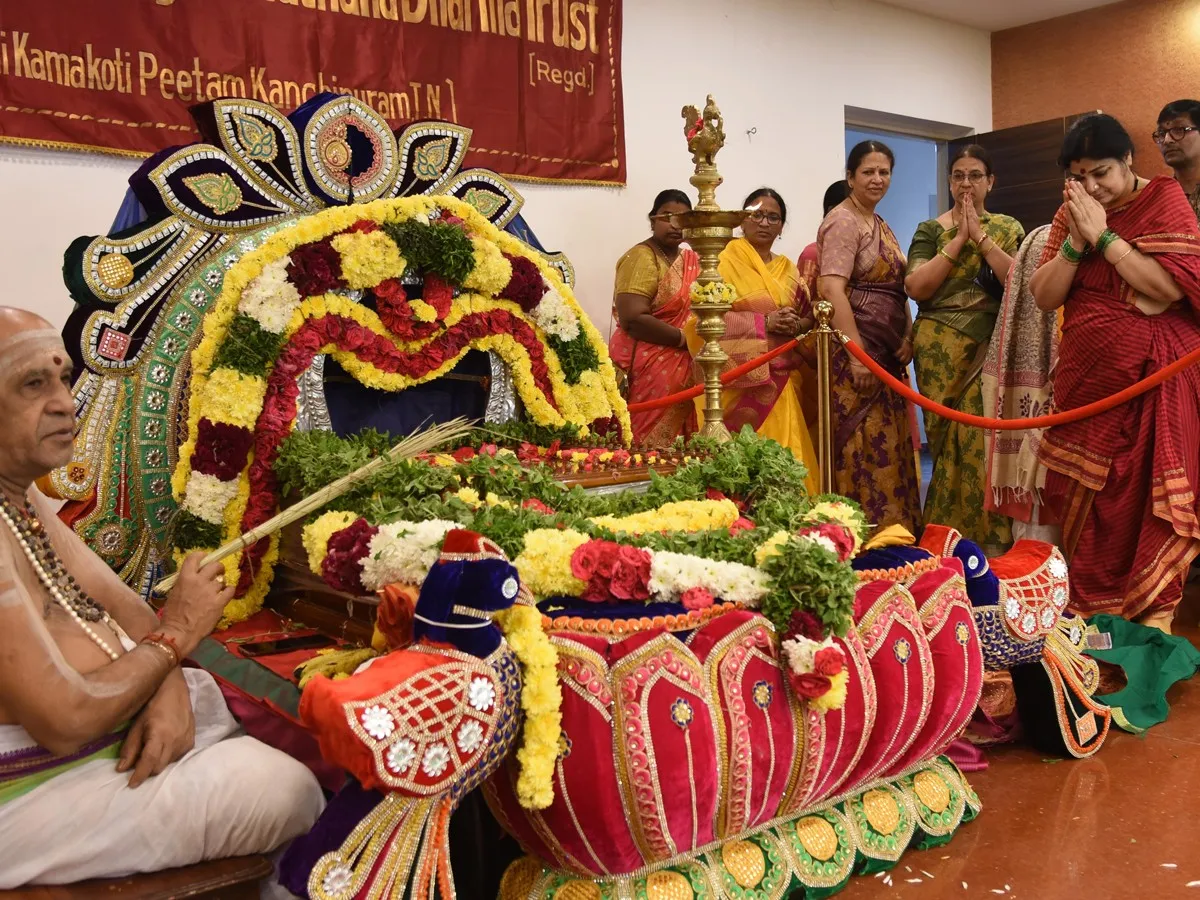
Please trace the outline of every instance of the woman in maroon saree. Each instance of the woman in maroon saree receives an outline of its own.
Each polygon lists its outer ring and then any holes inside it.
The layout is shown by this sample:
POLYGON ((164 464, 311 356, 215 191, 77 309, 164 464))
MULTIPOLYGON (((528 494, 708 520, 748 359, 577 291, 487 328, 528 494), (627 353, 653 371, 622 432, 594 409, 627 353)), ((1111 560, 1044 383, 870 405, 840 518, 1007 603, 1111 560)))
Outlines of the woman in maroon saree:
MULTIPOLYGON (((617 323, 610 340, 609 351, 615 366, 626 376, 626 399, 631 403, 654 400, 688 388, 693 384, 693 366, 682 330, 691 315, 690 290, 699 273, 699 258, 693 250, 681 248, 682 232, 673 217, 692 208, 689 197, 679 190, 665 190, 656 197, 650 216, 651 236, 626 252, 616 266, 613 314, 617 323)), ((678 437, 696 432, 695 406, 690 399, 670 406, 630 414, 635 442, 654 447, 668 446, 678 437)))
MULTIPOLYGON (((1131 170, 1133 144, 1123 127, 1111 116, 1097 115, 1078 121, 1066 137, 1060 161, 1069 176, 1066 190, 1031 290, 1041 309, 1063 308, 1063 331, 1053 389, 1057 409, 1065 411, 1111 396, 1200 347, 1200 229, 1182 188, 1169 178, 1141 179, 1131 170)), ((1071 606, 1080 614, 1112 613, 1169 631, 1188 569, 1200 549, 1200 369, 1193 366, 1147 393, 1105 413, 1047 431, 1038 456, 1048 470, 1044 501, 1063 521, 1063 549, 1071 562, 1071 606)))

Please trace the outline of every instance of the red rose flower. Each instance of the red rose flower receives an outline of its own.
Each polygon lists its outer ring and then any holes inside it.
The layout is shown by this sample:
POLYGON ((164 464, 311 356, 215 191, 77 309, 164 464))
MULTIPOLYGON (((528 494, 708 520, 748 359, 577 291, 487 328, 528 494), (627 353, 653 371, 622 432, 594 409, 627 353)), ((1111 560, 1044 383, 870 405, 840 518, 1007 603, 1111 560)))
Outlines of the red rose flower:
POLYGON ((427 273, 424 277, 424 282, 421 299, 433 307, 439 320, 443 319, 450 313, 453 297, 453 289, 450 284, 435 274, 427 273))
POLYGON ((823 641, 825 636, 823 627, 815 615, 805 610, 798 609, 793 611, 789 619, 788 626, 785 639, 798 635, 817 642, 823 641))
POLYGON ((534 510, 545 515, 553 515, 555 511, 544 503, 536 498, 528 498, 522 504, 522 508, 534 510))
POLYGON ((573 551, 571 559, 571 570, 574 577, 582 581, 589 582, 597 575, 601 560, 604 554, 603 542, 595 541, 590 541, 579 546, 573 551))
POLYGON ((299 247, 292 251, 287 269, 289 279, 302 297, 321 295, 346 286, 342 277, 340 256, 327 238, 320 241, 299 247))
POLYGON ((615 599, 630 601, 643 601, 649 599, 650 556, 646 551, 635 547, 621 546, 616 554, 609 585, 610 592, 615 599))
POLYGON ((844 657, 840 649, 836 647, 827 647, 817 652, 814 657, 813 666, 814 673, 826 676, 834 676, 840 674, 844 667, 844 657))
POLYGON ((797 696, 807 699, 816 699, 827 693, 832 687, 830 679, 826 676, 814 673, 806 674, 799 674, 789 671, 788 676, 790 684, 797 696))
POLYGON ((611 601, 611 597, 607 580, 602 577, 597 575, 589 582, 581 595, 581 599, 594 603, 607 603, 611 601))
POLYGON ((452 456, 456 462, 461 463, 468 461, 476 456, 476 451, 470 447, 463 447, 453 452, 452 456))
POLYGON ((324 344, 323 336, 315 321, 311 321, 293 335, 288 344, 286 352, 293 350, 297 353, 299 359, 306 354, 309 360, 320 351, 324 344))
POLYGON ((443 210, 438 220, 439 222, 450 225, 461 226, 465 225, 465 220, 447 211, 443 210))
POLYGON ((724 493, 711 487, 706 489, 706 499, 712 501, 716 501, 728 499, 724 493))
POLYGON ((701 610, 712 606, 715 601, 715 599, 709 591, 701 587, 693 587, 683 593, 681 600, 684 607, 689 610, 701 610))
POLYGON ((527 258, 505 254, 505 258, 509 260, 512 266, 512 278, 497 297, 517 303, 525 313, 530 313, 536 307, 548 289, 542 276, 535 263, 527 258))
POLYGON ((742 531, 752 530, 756 527, 753 521, 744 517, 740 517, 728 528, 730 535, 736 535, 742 531))

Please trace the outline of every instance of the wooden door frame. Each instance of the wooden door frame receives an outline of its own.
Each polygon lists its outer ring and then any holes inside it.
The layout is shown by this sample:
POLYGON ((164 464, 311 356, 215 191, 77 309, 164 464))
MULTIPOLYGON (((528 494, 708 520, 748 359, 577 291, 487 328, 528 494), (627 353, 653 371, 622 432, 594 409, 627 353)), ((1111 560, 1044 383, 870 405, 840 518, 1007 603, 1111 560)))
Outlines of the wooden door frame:
MULTIPOLYGON (((976 128, 932 120, 928 120, 847 105, 844 109, 845 128, 859 128, 871 131, 894 134, 900 137, 918 138, 934 142, 936 146, 938 173, 947 172, 949 160, 947 147, 949 142, 969 137, 978 133, 976 128)), ((938 179, 938 201, 940 209, 949 208, 949 188, 945 178, 938 179)))

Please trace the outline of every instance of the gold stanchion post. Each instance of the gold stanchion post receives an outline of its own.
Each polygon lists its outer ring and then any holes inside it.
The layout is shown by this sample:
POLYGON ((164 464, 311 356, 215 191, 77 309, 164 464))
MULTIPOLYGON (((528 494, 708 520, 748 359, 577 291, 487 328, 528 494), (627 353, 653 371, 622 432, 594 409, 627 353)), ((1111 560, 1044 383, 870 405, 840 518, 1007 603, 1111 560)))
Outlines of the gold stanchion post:
POLYGON ((690 183, 698 190, 699 201, 695 209, 678 216, 684 238, 700 257, 701 270, 691 294, 691 307, 698 319, 697 332, 706 342, 696 358, 704 371, 705 403, 701 435, 721 441, 727 441, 731 438, 723 422, 720 376, 728 357, 719 344, 726 331, 725 317, 735 297, 732 287, 724 283, 718 269, 719 254, 733 238, 733 230, 748 216, 745 210, 721 210, 715 199, 715 190, 723 182, 713 160, 725 141, 722 116, 710 94, 702 112, 691 106, 683 107, 684 129, 695 167, 690 183))
POLYGON ((819 482, 822 493, 832 493, 834 489, 833 472, 834 468, 832 412, 832 344, 835 334, 831 326, 834 305, 827 300, 819 299, 813 307, 817 323, 812 332, 816 342, 818 386, 818 446, 819 482))

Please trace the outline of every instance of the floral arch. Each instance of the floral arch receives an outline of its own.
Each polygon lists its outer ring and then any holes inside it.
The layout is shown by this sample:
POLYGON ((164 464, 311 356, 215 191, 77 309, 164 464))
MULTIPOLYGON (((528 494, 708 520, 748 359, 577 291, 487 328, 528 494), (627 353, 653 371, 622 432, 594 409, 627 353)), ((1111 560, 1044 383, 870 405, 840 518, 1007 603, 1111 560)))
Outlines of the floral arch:
MULTIPOLYGON (((409 197, 327 209, 274 232, 240 258, 225 275, 219 297, 204 319, 202 339, 192 354, 186 435, 171 484, 181 507, 174 524, 173 552, 177 560, 194 550, 210 550, 273 517, 281 500, 273 466, 280 444, 295 426, 300 378, 319 354, 327 354, 366 387, 396 391, 443 376, 471 349, 493 351, 507 364, 528 416, 540 424, 585 429, 599 421, 616 425, 628 441, 629 419, 604 342, 553 266, 522 242, 496 228, 470 205, 448 197, 409 197), (369 294, 376 308, 362 304, 369 294)), ((279 550, 277 535, 226 559, 227 577, 238 585, 225 620, 239 621, 258 611, 268 590, 279 550)))

